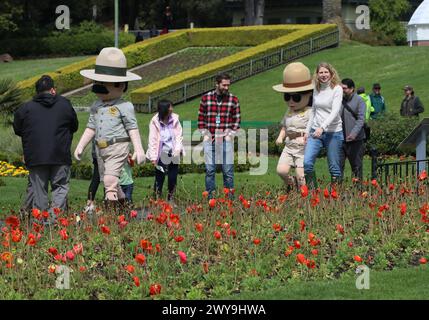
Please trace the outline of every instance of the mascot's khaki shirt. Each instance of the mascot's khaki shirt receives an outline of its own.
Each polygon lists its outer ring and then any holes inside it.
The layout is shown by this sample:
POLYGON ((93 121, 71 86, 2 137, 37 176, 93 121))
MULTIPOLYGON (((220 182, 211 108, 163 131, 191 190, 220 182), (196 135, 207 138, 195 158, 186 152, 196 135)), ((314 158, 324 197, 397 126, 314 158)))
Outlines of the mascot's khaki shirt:
MULTIPOLYGON (((309 121, 310 116, 311 108, 307 107, 302 110, 295 113, 291 113, 287 112, 281 122, 282 127, 285 127, 287 136, 290 132, 290 134, 302 133, 302 134, 306 133, 306 127, 309 121)), ((299 146, 303 144, 296 139, 292 139, 286 138, 286 146, 299 146)))
POLYGON ((118 99, 116 100, 105 102, 98 100, 93 104, 90 110, 90 116, 88 121, 87 128, 95 130, 95 140, 110 140, 114 138, 125 138, 129 137, 127 130, 138 129, 137 121, 135 115, 133 103, 118 99))

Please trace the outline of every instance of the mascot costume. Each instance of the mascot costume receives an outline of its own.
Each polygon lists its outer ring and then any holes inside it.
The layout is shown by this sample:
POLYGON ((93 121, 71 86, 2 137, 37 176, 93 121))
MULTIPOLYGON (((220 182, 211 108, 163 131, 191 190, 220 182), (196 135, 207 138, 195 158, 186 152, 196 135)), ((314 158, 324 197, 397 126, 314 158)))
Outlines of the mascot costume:
POLYGON ((88 143, 95 138, 98 164, 100 175, 100 179, 104 184, 106 195, 106 203, 115 209, 117 203, 123 203, 125 197, 119 185, 119 180, 122 168, 127 160, 129 152, 129 142, 133 144, 134 153, 132 158, 139 164, 145 162, 145 155, 142 145, 133 104, 120 98, 127 89, 129 81, 141 80, 140 76, 127 71, 127 63, 125 55, 120 49, 110 47, 102 49, 96 60, 95 69, 79 71, 81 75, 93 81, 92 91, 97 95, 98 99, 91 107, 87 126, 75 150, 74 155, 76 159, 80 160, 82 154, 88 143))
POLYGON ((305 142, 304 136, 306 132, 307 124, 312 114, 311 109, 314 84, 309 70, 303 63, 297 62, 286 66, 283 73, 283 83, 272 87, 275 91, 283 93, 288 110, 285 115, 281 123, 282 127, 276 142, 277 145, 281 145, 285 139, 285 145, 278 163, 277 172, 287 185, 289 191, 295 183, 299 187, 305 185, 304 166, 303 162, 304 158, 305 142), (297 182, 293 181, 293 178, 288 175, 291 168, 295 168, 297 182))

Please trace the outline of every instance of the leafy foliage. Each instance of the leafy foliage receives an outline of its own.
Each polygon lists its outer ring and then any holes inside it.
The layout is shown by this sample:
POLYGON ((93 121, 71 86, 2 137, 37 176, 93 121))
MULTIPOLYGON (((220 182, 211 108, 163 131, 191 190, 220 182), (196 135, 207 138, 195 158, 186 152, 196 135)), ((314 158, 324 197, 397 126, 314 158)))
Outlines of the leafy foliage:
POLYGON ((21 91, 14 82, 10 79, 0 79, 0 113, 2 116, 5 123, 9 123, 14 112, 20 106, 21 102, 21 91))

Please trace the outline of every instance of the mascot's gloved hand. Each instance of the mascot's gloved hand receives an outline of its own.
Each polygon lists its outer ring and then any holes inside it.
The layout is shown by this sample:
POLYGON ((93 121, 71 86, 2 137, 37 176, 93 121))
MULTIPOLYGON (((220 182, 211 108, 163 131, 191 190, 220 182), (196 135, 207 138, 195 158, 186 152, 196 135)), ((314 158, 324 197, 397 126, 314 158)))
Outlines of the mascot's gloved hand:
POLYGON ((137 161, 137 164, 141 164, 141 163, 145 162, 145 154, 142 146, 140 137, 138 129, 133 129, 128 132, 132 143, 134 148, 134 153, 132 159, 137 161))
POLYGON ((95 135, 95 131, 93 129, 87 128, 86 128, 74 152, 74 157, 78 160, 80 161, 82 159, 80 158, 84 150, 88 143, 92 140, 95 135))

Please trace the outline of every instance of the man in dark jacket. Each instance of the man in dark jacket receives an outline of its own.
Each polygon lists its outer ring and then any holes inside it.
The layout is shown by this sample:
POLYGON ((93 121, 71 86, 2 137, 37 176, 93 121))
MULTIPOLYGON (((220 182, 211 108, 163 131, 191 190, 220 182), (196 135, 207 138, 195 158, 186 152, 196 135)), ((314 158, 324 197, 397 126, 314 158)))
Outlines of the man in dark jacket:
POLYGON ((42 210, 48 210, 48 184, 51 183, 52 195, 52 204, 53 208, 67 209, 67 198, 69 187, 71 159, 71 146, 73 134, 78 128, 78 121, 77 116, 69 100, 56 94, 53 79, 45 74, 36 83, 36 96, 30 101, 21 106, 14 114, 14 128, 15 134, 21 137, 25 163, 30 172, 29 179, 34 197, 32 207, 42 210))
POLYGON ((408 85, 403 88, 405 89, 404 90, 405 96, 401 104, 400 112, 401 116, 418 117, 420 113, 424 112, 424 108, 418 96, 415 96, 413 88, 408 85))
POLYGON ((365 147, 364 143, 365 135, 363 128, 366 110, 366 105, 363 99, 355 93, 355 85, 352 79, 343 79, 341 84, 343 88, 343 105, 342 116, 344 139, 341 158, 342 172, 344 172, 345 163, 346 157, 349 160, 354 177, 360 179, 362 182, 363 174, 362 165, 365 147))

